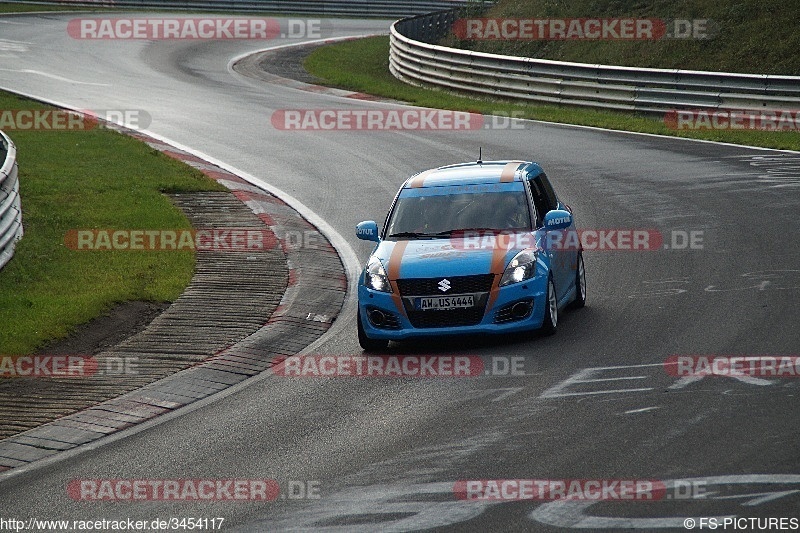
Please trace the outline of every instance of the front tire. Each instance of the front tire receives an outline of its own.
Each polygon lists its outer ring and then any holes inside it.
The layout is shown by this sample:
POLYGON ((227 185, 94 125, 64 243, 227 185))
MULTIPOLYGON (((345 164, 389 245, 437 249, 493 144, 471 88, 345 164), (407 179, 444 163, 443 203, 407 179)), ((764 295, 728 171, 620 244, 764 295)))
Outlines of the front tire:
POLYGON ((586 305, 586 289, 585 268, 582 253, 579 253, 577 258, 576 269, 576 279, 575 283, 576 293, 575 299, 573 302, 573 307, 577 309, 582 308, 586 305))
POLYGON ((552 276, 548 278, 547 292, 545 302, 545 314, 541 330, 541 333, 545 335, 551 335, 556 334, 558 322, 558 303, 552 276))
POLYGON ((358 337, 359 343, 362 349, 367 352, 377 352, 387 349, 389 341, 384 339, 372 339, 367 336, 363 328, 360 311, 357 311, 357 319, 358 337))

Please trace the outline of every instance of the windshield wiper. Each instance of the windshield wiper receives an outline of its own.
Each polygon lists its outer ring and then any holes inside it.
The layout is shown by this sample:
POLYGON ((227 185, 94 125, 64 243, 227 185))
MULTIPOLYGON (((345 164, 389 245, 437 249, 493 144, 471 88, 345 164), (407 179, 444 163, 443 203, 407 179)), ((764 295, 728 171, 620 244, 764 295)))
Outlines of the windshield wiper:
POLYGON ((454 233, 474 233, 485 232, 498 233, 510 231, 527 230, 527 228, 514 228, 502 229, 487 227, 472 227, 468 228, 462 228, 446 230, 434 233, 424 233, 407 231, 390 234, 388 238, 433 238, 450 236, 454 233))
POLYGON ((391 234, 387 237, 392 238, 433 238, 437 236, 437 234, 424 233, 416 232, 405 231, 403 232, 399 232, 391 234))
POLYGON ((448 236, 454 233, 479 232, 501 232, 507 230, 501 230, 496 228, 482 227, 474 227, 470 228, 461 228, 448 230, 440 232, 435 235, 440 236, 448 236))

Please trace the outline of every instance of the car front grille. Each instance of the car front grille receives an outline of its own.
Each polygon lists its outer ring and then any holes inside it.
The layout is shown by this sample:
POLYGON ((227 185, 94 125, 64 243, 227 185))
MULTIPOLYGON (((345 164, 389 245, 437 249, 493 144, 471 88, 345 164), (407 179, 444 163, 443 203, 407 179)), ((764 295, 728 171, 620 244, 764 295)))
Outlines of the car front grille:
POLYGON ((474 294, 478 297, 473 308, 463 308, 444 310, 415 310, 408 299, 404 298, 405 309, 409 320, 414 328, 422 328, 472 326, 481 322, 494 278, 493 274, 467 276, 444 276, 432 278, 409 278, 396 280, 402 297, 419 296, 445 296, 451 294, 474 294), (439 284, 445 279, 449 282, 450 288, 445 292, 440 291, 439 284))
POLYGON ((463 294, 483 292, 488 292, 491 288, 494 278, 494 274, 483 274, 485 275, 462 276, 444 276, 433 278, 410 278, 396 280, 402 296, 426 296, 430 295, 443 296, 449 294, 463 294), (450 287, 446 292, 442 292, 439 288, 439 284, 444 279, 448 280, 450 287))

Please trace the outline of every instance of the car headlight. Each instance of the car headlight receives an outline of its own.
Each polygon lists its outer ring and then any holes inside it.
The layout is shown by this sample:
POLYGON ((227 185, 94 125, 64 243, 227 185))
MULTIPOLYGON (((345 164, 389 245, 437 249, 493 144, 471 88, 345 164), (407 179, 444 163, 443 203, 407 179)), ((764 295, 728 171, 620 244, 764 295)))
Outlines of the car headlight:
POLYGON ((389 282, 388 277, 384 268, 379 259, 372 257, 369 261, 365 270, 365 286, 376 291, 387 292, 392 292, 391 286, 389 282))
POLYGON ((523 250, 516 255, 508 264, 501 278, 500 286, 503 286, 524 281, 533 278, 536 272, 537 253, 533 250, 523 250))

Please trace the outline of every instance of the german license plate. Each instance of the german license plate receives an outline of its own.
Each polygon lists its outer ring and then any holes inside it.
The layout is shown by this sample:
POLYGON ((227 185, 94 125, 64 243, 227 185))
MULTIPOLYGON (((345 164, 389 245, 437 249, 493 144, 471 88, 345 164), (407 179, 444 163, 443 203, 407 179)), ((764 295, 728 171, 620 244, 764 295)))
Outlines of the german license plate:
POLYGON ((439 296, 433 297, 422 297, 416 298, 415 307, 418 310, 443 310, 473 307, 475 298, 473 294, 464 294, 462 295, 439 296))

